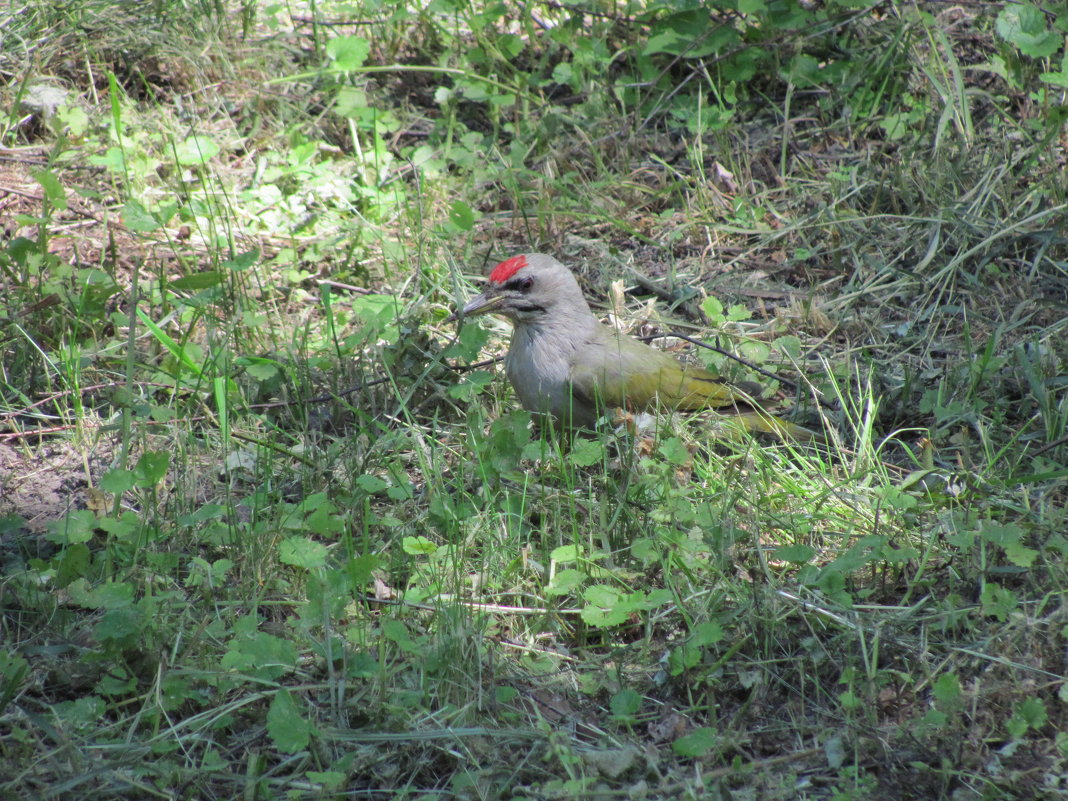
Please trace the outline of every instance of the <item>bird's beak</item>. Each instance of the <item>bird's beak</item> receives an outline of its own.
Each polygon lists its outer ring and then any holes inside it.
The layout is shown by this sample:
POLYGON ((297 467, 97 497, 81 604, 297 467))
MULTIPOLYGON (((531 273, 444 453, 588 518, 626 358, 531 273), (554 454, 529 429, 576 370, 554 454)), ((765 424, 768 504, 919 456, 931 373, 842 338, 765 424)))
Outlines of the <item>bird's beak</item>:
POLYGON ((471 299, 459 312, 456 312, 447 319, 446 322, 453 321, 458 319, 477 316, 495 311, 503 302, 506 296, 494 292, 493 290, 489 290, 471 299))

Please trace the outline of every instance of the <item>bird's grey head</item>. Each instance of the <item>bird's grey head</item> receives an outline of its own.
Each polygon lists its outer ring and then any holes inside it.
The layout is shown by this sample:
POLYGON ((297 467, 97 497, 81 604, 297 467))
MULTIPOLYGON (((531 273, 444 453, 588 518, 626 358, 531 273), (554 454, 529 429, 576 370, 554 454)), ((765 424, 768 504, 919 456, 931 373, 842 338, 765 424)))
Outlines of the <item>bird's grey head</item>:
POLYGON ((463 309, 463 316, 474 316, 491 312, 502 314, 518 325, 534 323, 571 314, 590 314, 589 308, 571 271, 557 260, 547 254, 520 254, 497 264, 489 276, 489 285, 485 292, 471 300, 463 309))

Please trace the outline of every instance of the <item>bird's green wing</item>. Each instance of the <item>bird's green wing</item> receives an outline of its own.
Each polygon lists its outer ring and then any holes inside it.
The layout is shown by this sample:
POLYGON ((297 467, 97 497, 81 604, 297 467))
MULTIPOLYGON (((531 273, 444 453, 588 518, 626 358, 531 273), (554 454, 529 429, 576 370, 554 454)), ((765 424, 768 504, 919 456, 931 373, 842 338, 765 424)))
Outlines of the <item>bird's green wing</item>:
POLYGON ((638 411, 660 406, 688 411, 735 408, 740 402, 745 410, 725 417, 725 422, 744 431, 769 433, 786 438, 809 439, 814 433, 760 409, 757 400, 762 388, 753 382, 729 383, 707 370, 683 365, 668 354, 631 338, 610 336, 598 343, 591 343, 579 351, 583 356, 572 364, 570 372, 571 391, 576 400, 600 411, 615 408, 638 411))
POLYGON ((578 352, 582 355, 572 364, 570 375, 573 394, 588 403, 596 402, 607 408, 618 407, 634 410, 642 410, 658 405, 686 410, 731 406, 740 401, 751 400, 760 387, 752 384, 734 386, 726 382, 707 370, 683 365, 668 354, 632 339, 610 335, 600 342, 592 343, 578 352))
POLYGON ((729 383, 712 373, 700 368, 681 366, 678 370, 669 374, 665 370, 663 384, 660 394, 662 401, 676 408, 684 410, 698 410, 706 408, 718 408, 734 406, 738 403, 753 403, 762 389, 758 385, 748 382, 737 384, 729 383))

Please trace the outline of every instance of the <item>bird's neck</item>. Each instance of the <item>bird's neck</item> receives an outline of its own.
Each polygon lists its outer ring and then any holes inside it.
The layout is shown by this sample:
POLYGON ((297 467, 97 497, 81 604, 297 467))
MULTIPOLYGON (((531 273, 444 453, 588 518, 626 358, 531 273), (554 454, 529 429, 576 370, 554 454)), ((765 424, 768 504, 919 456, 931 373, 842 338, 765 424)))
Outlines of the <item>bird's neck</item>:
POLYGON ((513 341, 521 341, 528 346, 536 344, 540 348, 555 350, 563 354, 571 353, 578 345, 588 340, 590 335, 601 325, 588 308, 568 310, 564 313, 540 316, 534 319, 516 320, 513 341))

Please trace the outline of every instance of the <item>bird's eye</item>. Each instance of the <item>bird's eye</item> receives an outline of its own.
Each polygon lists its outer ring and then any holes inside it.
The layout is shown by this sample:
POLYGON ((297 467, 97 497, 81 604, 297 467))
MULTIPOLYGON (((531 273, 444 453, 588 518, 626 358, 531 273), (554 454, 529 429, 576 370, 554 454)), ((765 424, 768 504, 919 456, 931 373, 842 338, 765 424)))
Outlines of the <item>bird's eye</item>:
POLYGON ((530 290, 535 280, 531 277, 527 276, 525 277, 517 277, 513 278, 503 285, 503 289, 514 292, 524 293, 530 290))

